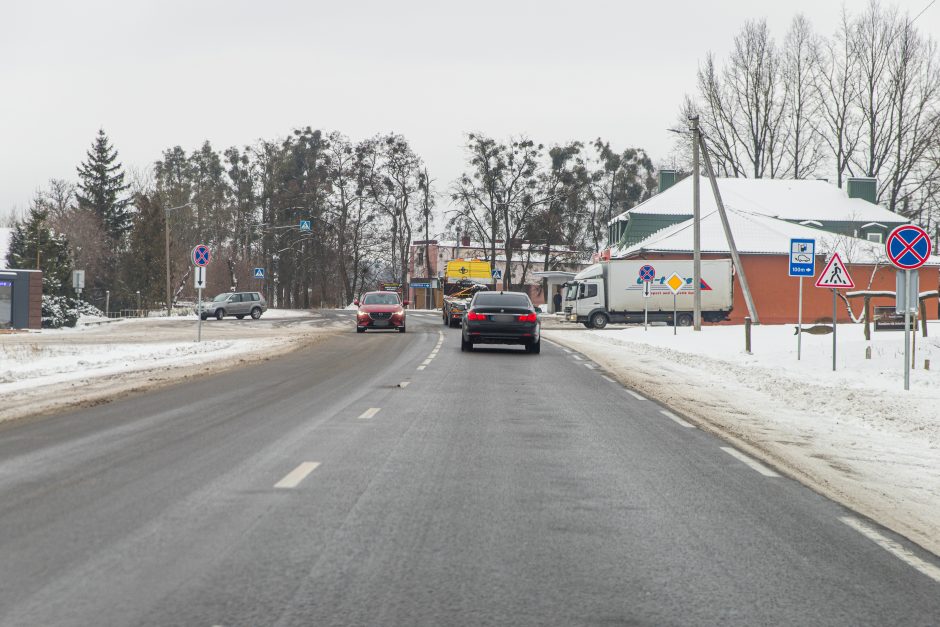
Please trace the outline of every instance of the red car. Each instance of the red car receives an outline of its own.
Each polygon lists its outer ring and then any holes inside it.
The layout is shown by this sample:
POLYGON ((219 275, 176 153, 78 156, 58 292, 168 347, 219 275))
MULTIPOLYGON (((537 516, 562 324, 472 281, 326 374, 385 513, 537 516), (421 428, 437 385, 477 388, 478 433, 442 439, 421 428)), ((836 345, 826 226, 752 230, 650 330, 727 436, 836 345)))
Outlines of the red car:
POLYGON ((396 329, 403 334, 406 330, 406 317, 404 306, 410 303, 406 301, 402 302, 397 292, 377 291, 363 294, 361 300, 355 300, 354 304, 358 306, 356 325, 357 332, 362 333, 369 329, 396 329))

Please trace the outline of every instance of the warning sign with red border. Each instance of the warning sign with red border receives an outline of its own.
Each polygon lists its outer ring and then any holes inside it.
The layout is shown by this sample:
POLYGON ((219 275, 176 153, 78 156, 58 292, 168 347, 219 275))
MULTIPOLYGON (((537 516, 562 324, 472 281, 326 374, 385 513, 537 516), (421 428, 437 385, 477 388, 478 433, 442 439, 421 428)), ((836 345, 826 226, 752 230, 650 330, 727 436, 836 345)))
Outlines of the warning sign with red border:
POLYGON ((815 283, 815 286, 820 288, 841 289, 851 289, 855 287, 854 282, 841 259, 838 253, 834 253, 826 265, 824 269, 815 283))

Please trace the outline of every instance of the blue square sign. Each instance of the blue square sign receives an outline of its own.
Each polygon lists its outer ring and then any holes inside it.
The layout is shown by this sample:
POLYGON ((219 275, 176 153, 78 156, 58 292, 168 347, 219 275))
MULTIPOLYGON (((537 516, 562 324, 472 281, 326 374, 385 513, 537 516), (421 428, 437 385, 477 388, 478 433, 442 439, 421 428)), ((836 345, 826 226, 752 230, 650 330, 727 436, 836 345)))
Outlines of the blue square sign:
POLYGON ((815 251, 816 241, 812 239, 790 239, 789 267, 789 276, 794 276, 799 277, 803 276, 812 277, 815 275, 815 251))

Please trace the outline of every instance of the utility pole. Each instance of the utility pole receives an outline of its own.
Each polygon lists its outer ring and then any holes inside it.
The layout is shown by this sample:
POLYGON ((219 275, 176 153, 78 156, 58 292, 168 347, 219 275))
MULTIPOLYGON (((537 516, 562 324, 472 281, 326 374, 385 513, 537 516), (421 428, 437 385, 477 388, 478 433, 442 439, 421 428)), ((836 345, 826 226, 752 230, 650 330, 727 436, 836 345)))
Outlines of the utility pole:
POLYGON ((41 231, 42 219, 37 216, 37 237, 36 248, 37 246, 36 255, 36 270, 40 270, 40 253, 41 235, 41 231))
POLYGON ((734 265, 750 316, 754 324, 760 324, 759 320, 743 267, 738 254, 731 230, 712 166, 708 150, 700 132, 697 133, 703 159, 726 237, 734 265))
POLYGON ((689 117, 692 134, 693 202, 693 292, 694 297, 693 306, 693 329, 701 332, 701 269, 700 186, 699 141, 700 143, 699 120, 697 114, 689 117))
POLYGON ((170 247, 168 223, 169 212, 190 206, 191 202, 175 207, 169 208, 164 210, 165 252, 166 280, 166 304, 168 317, 172 315, 172 290, 170 268, 170 247))

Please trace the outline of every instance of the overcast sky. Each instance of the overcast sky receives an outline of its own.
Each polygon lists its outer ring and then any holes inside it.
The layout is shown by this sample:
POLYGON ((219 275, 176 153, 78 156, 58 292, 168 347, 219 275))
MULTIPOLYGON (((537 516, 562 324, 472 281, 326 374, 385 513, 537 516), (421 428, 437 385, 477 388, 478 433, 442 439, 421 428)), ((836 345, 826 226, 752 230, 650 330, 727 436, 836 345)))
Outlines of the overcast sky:
MULTIPOLYGON (((37 188, 53 177, 75 180, 75 171, 100 126, 107 130, 126 167, 148 168, 164 149, 179 144, 189 151, 208 139, 216 149, 282 136, 298 125, 344 132, 355 140, 388 130, 404 134, 425 160, 441 191, 462 171, 462 134, 473 129, 499 137, 524 133, 545 144, 603 136, 616 148, 645 147, 657 165, 669 158, 673 137, 664 129, 673 126, 683 95, 693 91, 697 66, 709 49, 724 57, 745 19, 766 18, 779 40, 796 12, 803 12, 821 33, 833 31, 843 2, 836 0, 797 0, 766 2, 752 0, 563 2, 358 0, 354 1, 126 1, 112 2, 4 0, 0 39, 0 215, 23 210, 37 188)), ((916 25, 933 36, 940 37, 940 2, 920 16, 916 25)), ((897 6, 914 16, 931 0, 903 0, 897 6)), ((864 2, 856 0, 845 5, 857 11, 864 2)))

